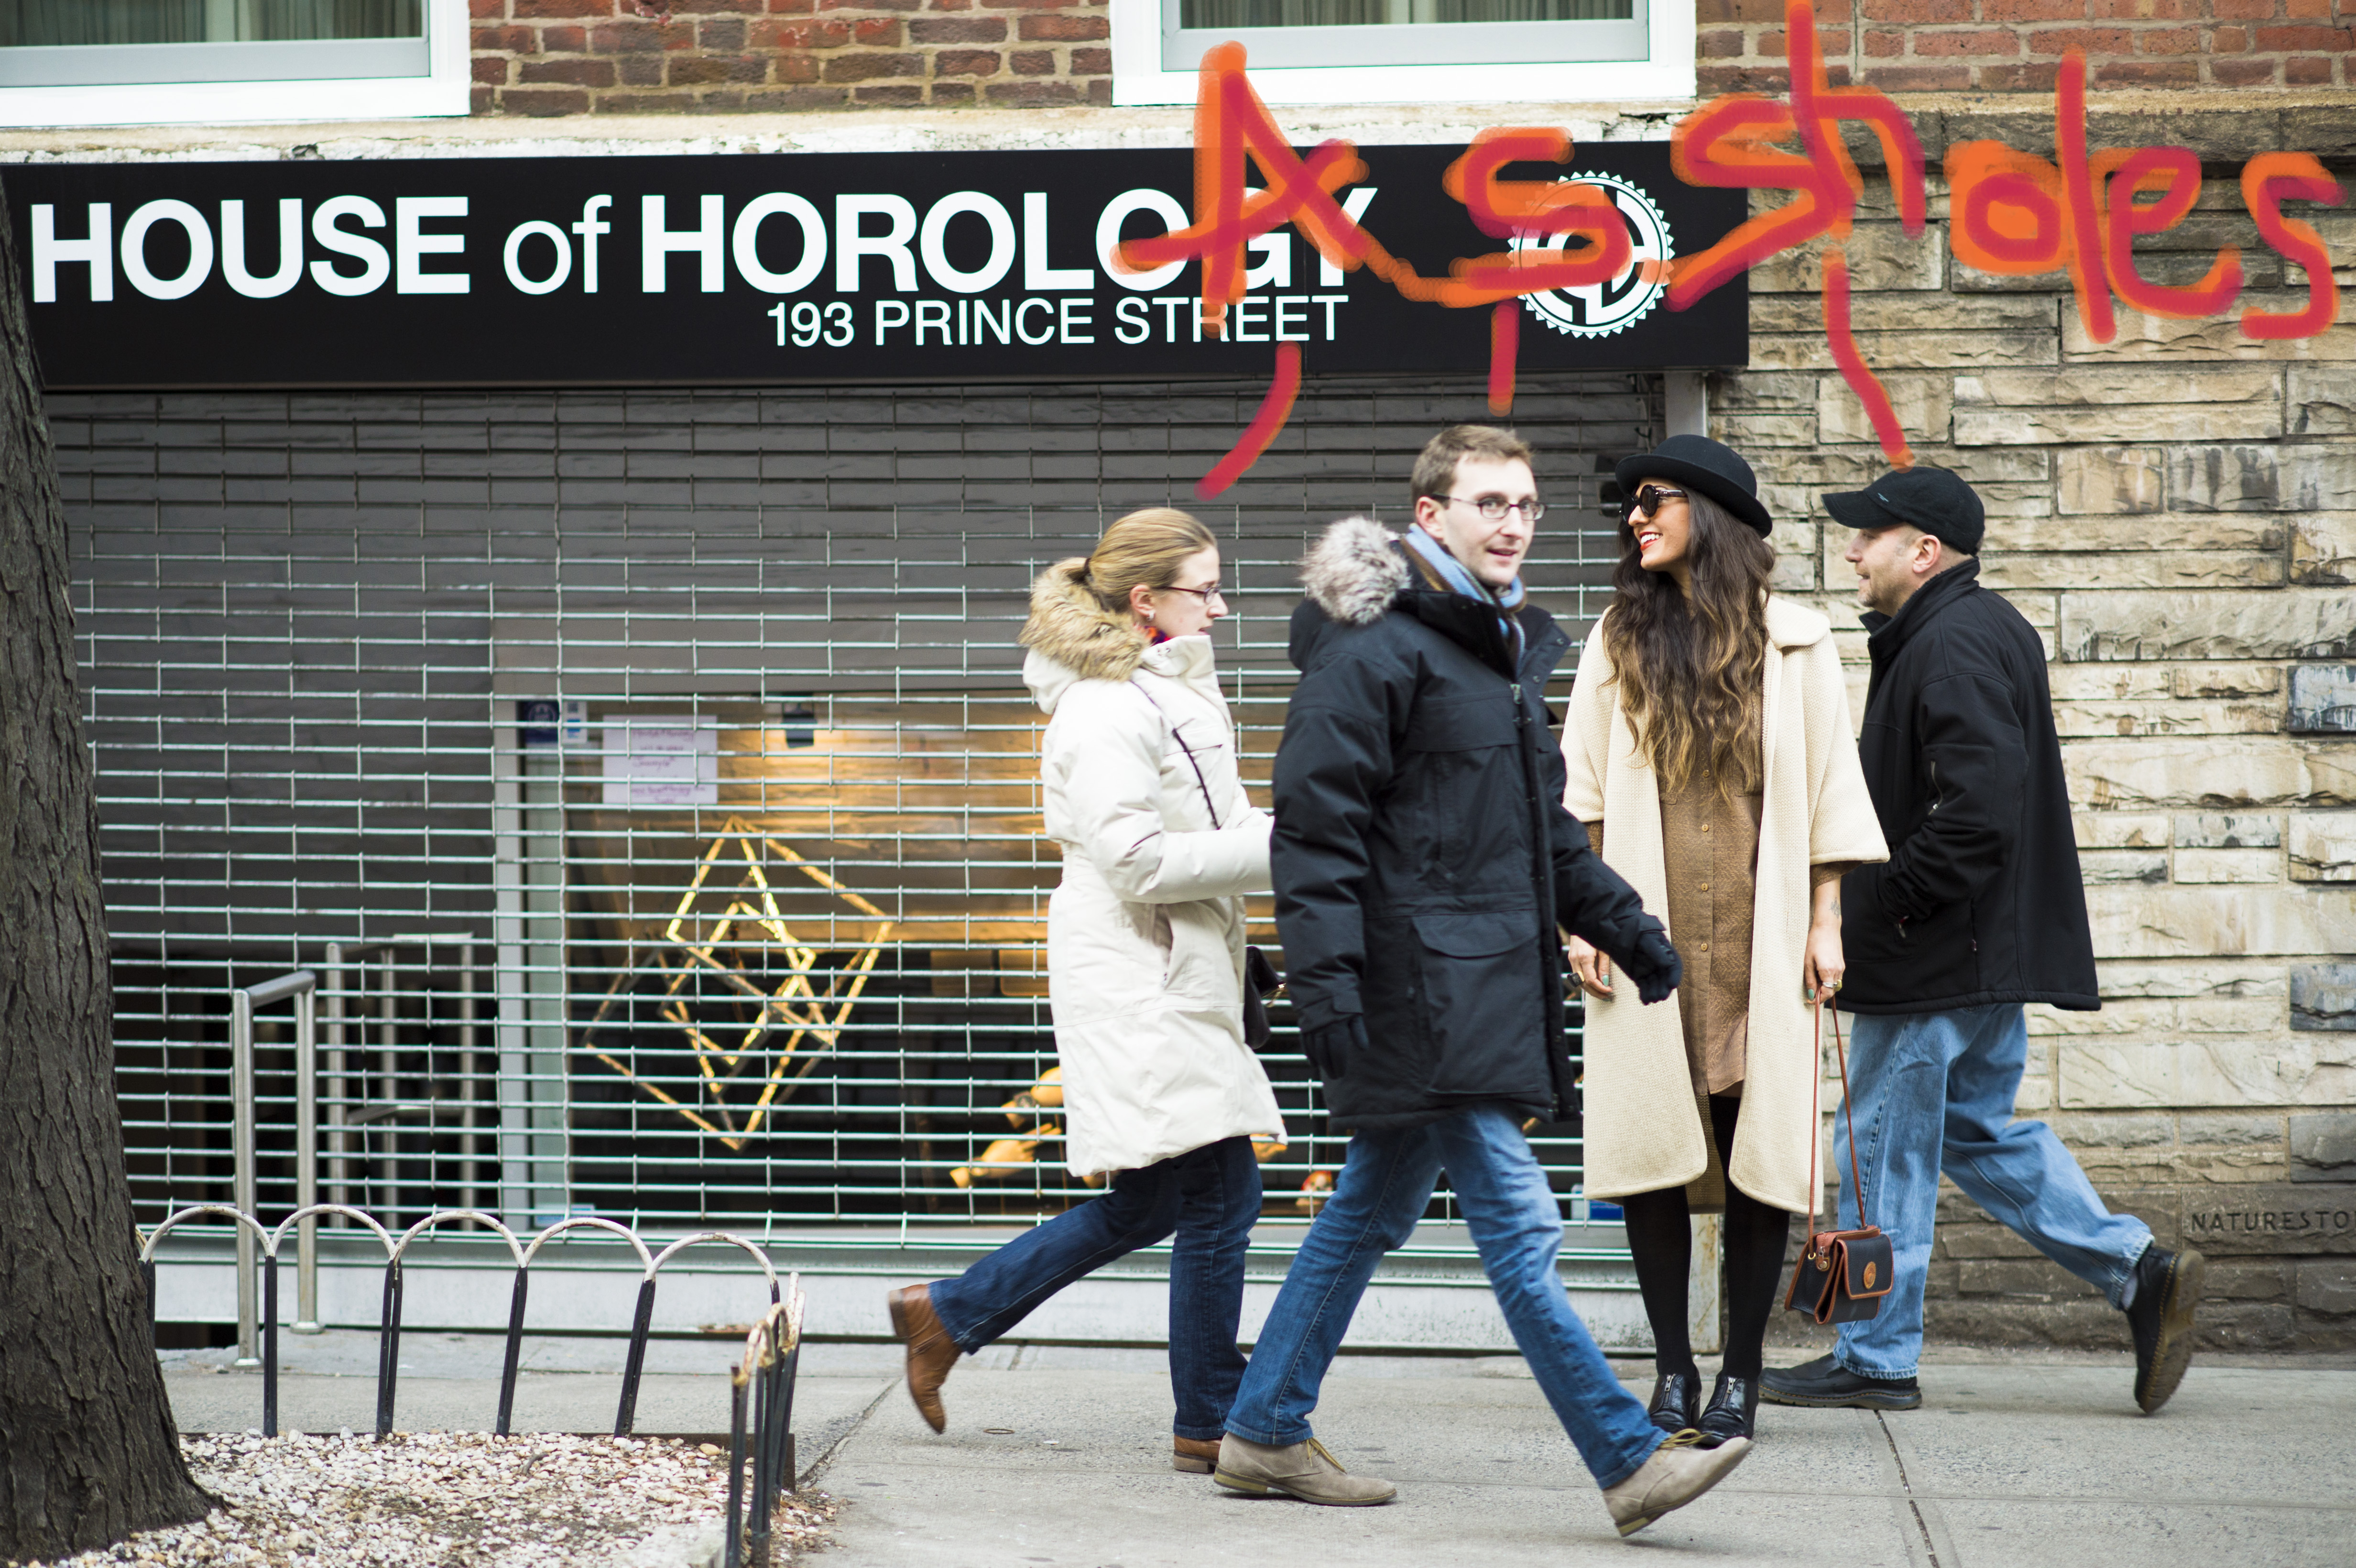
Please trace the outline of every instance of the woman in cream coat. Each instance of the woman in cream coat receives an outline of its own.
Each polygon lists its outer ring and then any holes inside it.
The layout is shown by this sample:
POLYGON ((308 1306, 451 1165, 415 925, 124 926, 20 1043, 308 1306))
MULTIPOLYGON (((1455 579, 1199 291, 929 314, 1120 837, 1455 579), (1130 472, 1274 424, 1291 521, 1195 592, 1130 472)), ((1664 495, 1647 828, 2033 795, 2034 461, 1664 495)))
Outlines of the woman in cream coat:
POLYGON ((1230 716, 1216 682, 1209 627, 1226 612, 1213 536, 1186 513, 1155 508, 1119 518, 1087 556, 1057 563, 1033 588, 1024 678, 1050 720, 1043 742, 1044 831, 1061 848, 1065 870, 1049 906, 1048 971, 1072 1173, 1083 1179, 1110 1178, 1110 1188, 969 1267, 963 1275, 892 1293, 894 1332, 906 1343, 911 1396, 936 1432, 946 1426, 938 1389, 958 1355, 991 1344, 1057 1290, 1121 1255, 1176 1234, 1171 1266, 1170 1362, 1175 1404, 1173 1465, 1209 1474, 1245 1362, 1237 1344, 1246 1247, 1262 1195, 1251 1135, 1282 1136, 1283 1123, 1267 1076, 1243 1037, 1244 893, 1269 890, 1269 817, 1248 802, 1237 768, 1230 716))
POLYGON ((1612 988, 1607 961, 1574 938, 1572 964, 1585 995, 1585 1192, 1620 1200, 1657 1349, 1653 1419, 1665 1430, 1697 1429, 1704 1446, 1753 1434, 1764 1332, 1781 1273, 1791 1213, 1810 1209, 1817 1052, 1811 1004, 1837 989, 1842 970, 1838 879, 1847 868, 1888 858, 1859 766, 1838 656, 1826 617, 1771 595, 1770 520, 1747 463, 1719 443, 1685 434, 1617 465, 1627 509, 1614 603, 1585 645, 1565 731, 1569 809, 1588 825, 1598 849, 1666 923, 1686 971, 1673 1007, 1647 1008, 1612 988), (1688 1334, 1689 1212, 1724 1209, 1728 1343, 1716 1390, 1703 1411, 1688 1334))

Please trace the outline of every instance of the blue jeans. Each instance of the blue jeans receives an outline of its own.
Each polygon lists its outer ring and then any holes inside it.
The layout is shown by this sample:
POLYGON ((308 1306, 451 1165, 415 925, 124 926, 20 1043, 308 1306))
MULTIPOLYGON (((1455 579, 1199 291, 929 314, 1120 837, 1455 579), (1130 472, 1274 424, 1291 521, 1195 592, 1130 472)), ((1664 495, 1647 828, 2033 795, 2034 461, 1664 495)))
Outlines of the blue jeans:
POLYGON ((1304 1238, 1258 1339, 1226 1422, 1226 1430, 1250 1441, 1282 1446, 1306 1441, 1320 1387, 1381 1254, 1406 1243, 1424 1213, 1443 1168, 1451 1179, 1504 1314, 1539 1385, 1600 1486, 1609 1488, 1636 1470, 1664 1441, 1640 1402, 1623 1389, 1571 1307, 1555 1265, 1563 1231, 1560 1209, 1515 1118, 1499 1107, 1477 1105, 1413 1128, 1360 1133, 1353 1138, 1334 1190, 1304 1238))
MULTIPOLYGON (((1840 1326, 1836 1360, 1852 1372, 1888 1379, 1915 1376, 1922 1336, 1923 1294, 1942 1171, 1993 1217, 2119 1306, 2123 1286, 2153 1235, 2142 1220, 2109 1212, 2070 1152, 2044 1123, 2011 1118, 2026 1060, 2027 1035, 2021 1006, 2007 1004, 1922 1014, 1854 1017, 1849 1042, 1849 1078, 1858 1158, 1869 1202, 1866 1218, 1892 1237, 1897 1281, 1875 1318, 1840 1326)), ((1836 1115, 1835 1168, 1839 1172, 1841 1223, 1855 1223, 1857 1196, 1849 1182, 1850 1113, 1836 1115)))
POLYGON ((961 1276, 933 1284, 929 1296, 935 1312, 959 1347, 969 1354, 998 1339, 1061 1288, 1131 1252, 1175 1235, 1170 1272, 1169 1354, 1178 1437, 1218 1439, 1246 1363, 1237 1343, 1247 1247, 1261 1205, 1261 1173, 1249 1138, 1238 1136, 1138 1169, 1116 1173, 1110 1188, 969 1265, 961 1276))

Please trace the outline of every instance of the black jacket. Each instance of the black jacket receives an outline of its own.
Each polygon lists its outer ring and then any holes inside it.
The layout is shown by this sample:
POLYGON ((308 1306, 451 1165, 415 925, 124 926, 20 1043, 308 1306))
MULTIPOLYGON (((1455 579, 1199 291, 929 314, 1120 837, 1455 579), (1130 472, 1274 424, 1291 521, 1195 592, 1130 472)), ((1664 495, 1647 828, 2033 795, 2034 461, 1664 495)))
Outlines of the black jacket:
POLYGON ((1932 579, 1892 617, 1866 615, 1872 670, 1859 744, 1862 768, 1891 858, 1845 878, 1843 938, 1847 970, 1839 1005, 1860 1014, 1895 1014, 2041 1001, 2072 1010, 2096 1010, 2100 1004, 2069 802, 2040 639, 2016 608, 1978 583, 1978 562, 1969 560, 1932 579))
POLYGON ((1558 922, 1611 952, 1626 951, 1651 923, 1634 891, 1589 851, 1584 829, 1562 806, 1566 773, 1541 692, 1570 641, 1543 610, 1519 613, 1524 649, 1515 667, 1494 610, 1466 596, 1425 589, 1386 532, 1355 518, 1333 526, 1305 565, 1311 597, 1293 613, 1290 653, 1303 676, 1292 698, 1274 771, 1273 878, 1289 985, 1334 1126, 1346 1130, 1408 1125, 1478 1103, 1501 1103, 1520 1115, 1562 1120, 1575 1104, 1564 1020, 1564 963, 1558 922))

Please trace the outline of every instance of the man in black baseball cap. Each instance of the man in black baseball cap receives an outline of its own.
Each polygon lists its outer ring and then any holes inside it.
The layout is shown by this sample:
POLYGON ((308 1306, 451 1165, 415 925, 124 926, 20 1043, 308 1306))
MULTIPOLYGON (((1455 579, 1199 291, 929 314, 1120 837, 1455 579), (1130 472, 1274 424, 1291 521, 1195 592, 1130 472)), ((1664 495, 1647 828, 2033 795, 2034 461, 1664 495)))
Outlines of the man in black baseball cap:
MULTIPOLYGON (((1894 1286, 1875 1317, 1842 1325, 1833 1354, 1762 1377, 1761 1396, 1771 1403, 1897 1409, 1918 1407, 1923 1290, 1942 1172, 1990 1214, 2105 1295, 2126 1315, 2136 1355, 2135 1401, 2148 1414, 2169 1399, 2189 1364, 2204 1261, 2196 1250, 2167 1251, 2141 1219, 2109 1212, 2066 1147, 2043 1123, 2012 1118, 2026 1059, 2025 1003, 2094 1011, 2101 1004, 2041 640, 2013 605, 1978 581, 1986 512, 1960 475, 1931 466, 1885 474, 1863 490, 1825 496, 1826 510, 1858 531, 1844 556, 1858 574, 1871 667, 1859 755, 1890 858, 1844 877, 1842 938, 1848 966, 1837 1000, 1855 1017, 1847 1071, 1865 1197, 1847 1191, 1837 1212, 1880 1226, 1895 1243, 1894 1286)), ((1850 1121, 1836 1121, 1835 1170, 1847 1169, 1850 1121)))

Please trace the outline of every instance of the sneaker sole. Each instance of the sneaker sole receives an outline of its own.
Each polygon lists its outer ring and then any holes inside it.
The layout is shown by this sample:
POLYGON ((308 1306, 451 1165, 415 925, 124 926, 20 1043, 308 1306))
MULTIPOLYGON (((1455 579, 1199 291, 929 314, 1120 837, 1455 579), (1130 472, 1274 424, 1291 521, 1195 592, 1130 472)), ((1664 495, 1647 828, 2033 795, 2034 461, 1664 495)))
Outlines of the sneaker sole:
POLYGON ((1220 1487, 1248 1496, 1273 1496, 1288 1498, 1318 1506, 1341 1507, 1359 1507, 1378 1506, 1392 1500, 1397 1491, 1377 1498, 1357 1499, 1326 1499, 1308 1496, 1276 1484, 1238 1477, 1224 1470, 1214 1470, 1214 1481, 1220 1487))
POLYGON ((1762 1403, 1801 1408, 1848 1408, 1904 1411, 1917 1409, 1922 1404, 1920 1390, 1888 1392, 1865 1392, 1841 1396, 1817 1397, 1791 1393, 1762 1383, 1759 1393, 1762 1403))
POLYGON ((2205 1274, 2205 1256, 2188 1247, 2179 1257, 2170 1275, 2148 1382, 2136 1390, 2136 1403, 2144 1414, 2155 1413, 2173 1396, 2188 1370, 2192 1352, 2194 1318, 2205 1274))

